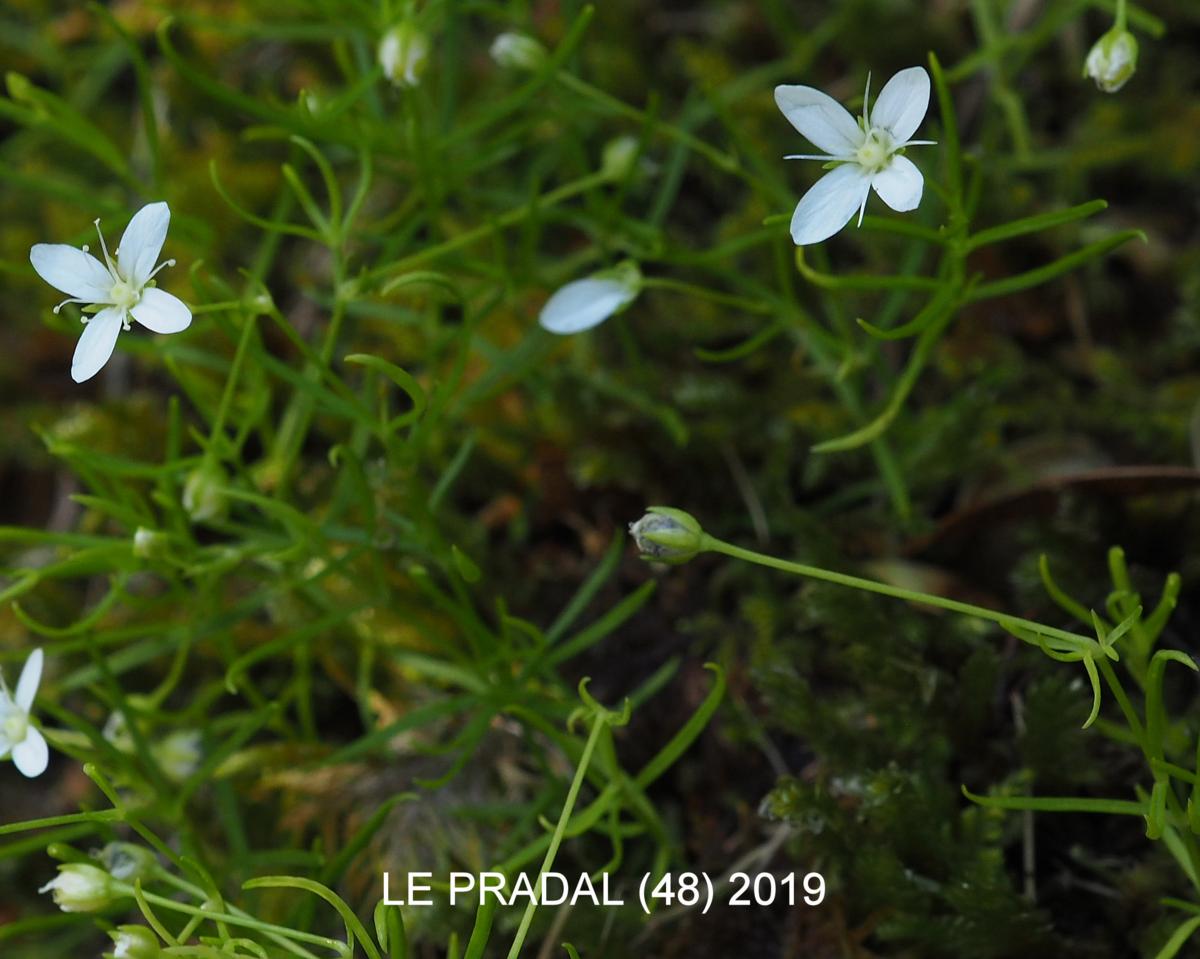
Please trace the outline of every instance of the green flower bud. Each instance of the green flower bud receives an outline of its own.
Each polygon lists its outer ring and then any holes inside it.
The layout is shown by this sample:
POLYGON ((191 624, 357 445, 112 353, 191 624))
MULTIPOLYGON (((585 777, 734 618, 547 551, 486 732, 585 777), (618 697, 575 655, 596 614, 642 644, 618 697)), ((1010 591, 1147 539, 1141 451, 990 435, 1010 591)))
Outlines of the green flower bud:
POLYGON ((193 521, 204 522, 221 518, 225 515, 228 505, 223 489, 227 481, 224 473, 218 465, 209 463, 201 466, 191 473, 185 484, 182 500, 183 507, 193 521))
POLYGON ((1120 90, 1135 72, 1138 50, 1137 42, 1133 35, 1123 28, 1114 26, 1097 41, 1086 58, 1083 76, 1092 78, 1100 90, 1111 94, 1120 90))
POLYGON ((513 32, 506 32, 497 36, 490 47, 490 55, 497 64, 504 68, 533 71, 539 68, 544 62, 547 56, 547 51, 540 42, 524 34, 513 32))
POLYGON ((689 514, 681 510, 667 507, 650 507, 646 515, 628 527, 644 559, 676 565, 687 562, 705 549, 705 534, 697 521, 689 514))
POLYGON ((132 551, 136 557, 147 560, 160 558, 165 554, 167 547, 167 537, 162 532, 139 526, 134 533, 132 551))
POLYGON ((120 894, 114 889, 112 879, 108 873, 98 867, 82 863, 68 863, 59 866, 59 875, 39 889, 40 893, 51 892, 55 902, 64 912, 93 912, 103 910, 120 898, 120 894))
POLYGON ((122 925, 108 933, 115 943, 112 952, 105 954, 106 959, 158 959, 162 954, 161 946, 156 935, 147 927, 135 925, 122 925))
POLYGON ((403 87, 416 87, 426 66, 430 47, 428 38, 413 23, 406 21, 393 26, 384 36, 379 45, 378 58, 385 74, 395 85, 403 87))
POLYGON ((99 860, 112 877, 120 881, 131 882, 135 879, 145 879, 150 875, 157 863, 154 853, 148 849, 126 842, 113 841, 107 844, 97 853, 92 853, 93 857, 99 860))
POLYGON ((628 176, 637 157, 638 147, 638 139, 629 135, 623 135, 610 140, 605 146, 602 152, 601 171, 607 176, 615 180, 621 180, 628 176))
POLYGON ((186 780, 198 767, 202 754, 200 732, 193 730, 182 730, 173 733, 151 747, 153 757, 168 779, 174 783, 180 783, 186 780))

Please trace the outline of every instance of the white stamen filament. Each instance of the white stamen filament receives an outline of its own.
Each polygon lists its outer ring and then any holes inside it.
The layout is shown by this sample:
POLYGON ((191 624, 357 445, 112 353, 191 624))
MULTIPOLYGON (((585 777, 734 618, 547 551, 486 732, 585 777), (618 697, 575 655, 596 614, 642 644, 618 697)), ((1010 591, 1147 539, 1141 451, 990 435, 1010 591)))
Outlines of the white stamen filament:
POLYGON ((119 281, 120 277, 116 267, 107 249, 104 238, 99 226, 101 218, 97 218, 94 222, 108 269, 114 280, 119 281))
POLYGON ((91 301, 87 299, 69 298, 63 301, 54 307, 52 311, 54 314, 58 314, 62 307, 70 303, 90 303, 91 301))
POLYGON ((148 276, 146 282, 153 278, 160 270, 166 267, 173 267, 176 263, 176 259, 168 259, 159 264, 148 276))

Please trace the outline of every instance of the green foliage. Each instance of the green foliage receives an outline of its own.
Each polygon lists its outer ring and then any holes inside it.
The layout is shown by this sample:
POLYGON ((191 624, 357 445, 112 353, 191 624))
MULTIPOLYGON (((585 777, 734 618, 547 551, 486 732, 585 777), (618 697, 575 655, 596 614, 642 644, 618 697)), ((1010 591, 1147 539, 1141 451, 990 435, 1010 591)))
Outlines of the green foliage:
POLYGON ((1190 194, 1200 150, 1200 116, 1176 95, 1195 74, 1196 13, 1188 3, 1010 2, 644 3, 262 0, 69 5, 23 0, 0 11, 6 77, 0 101, 0 345, 0 664, 10 680, 35 645, 49 662, 33 715, 55 753, 49 776, 28 782, 0 762, 0 953, 19 959, 97 954, 130 921, 152 930, 171 956, 573 956, 895 953, 935 956, 1186 954, 1200 916, 1200 790, 1192 651, 1194 489, 1198 265, 1190 194), (794 248, 786 223, 811 174, 778 159, 797 139, 770 99, 775 83, 814 85, 853 107, 864 77, 921 62, 934 77, 919 209, 874 212, 823 245, 794 248), (101 377, 77 389, 66 375, 84 311, 52 302, 28 264, 33 243, 92 243, 94 217, 111 237, 142 204, 160 199, 173 211, 162 284, 191 305, 192 327, 172 336, 127 332, 101 377), (447 903, 448 870, 636 876, 703 868, 719 882, 739 863, 763 872, 821 871, 831 888, 826 906, 700 917, 685 909, 596 909, 447 903), (537 326, 537 309, 563 284, 625 264, 641 272, 638 299, 594 331, 560 339, 537 326), (623 528, 658 501, 701 518, 671 573, 635 564, 623 528), (1138 71, 1115 98, 1080 80, 1081 60, 1112 9, 1140 38, 1138 71), (35 890, 53 874, 52 859, 108 869, 114 900, 98 914, 59 912, 35 890), (434 907, 381 905, 382 871, 435 871, 434 907), (495 36, 515 30, 537 40, 518 63, 488 57, 495 36), (410 71, 380 60, 388 33, 429 54, 410 71), (154 856, 132 873, 103 852, 119 840, 154 856), (780 571, 820 580, 793 589, 780 571))

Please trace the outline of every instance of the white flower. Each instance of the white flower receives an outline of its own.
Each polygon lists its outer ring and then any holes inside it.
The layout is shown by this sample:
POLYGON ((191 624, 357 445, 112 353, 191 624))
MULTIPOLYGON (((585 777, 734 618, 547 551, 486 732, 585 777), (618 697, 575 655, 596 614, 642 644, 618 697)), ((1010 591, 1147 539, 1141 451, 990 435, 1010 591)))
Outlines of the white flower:
POLYGON ((1100 90, 1110 93, 1119 91, 1135 72, 1138 52, 1138 46, 1135 37, 1125 29, 1115 26, 1100 38, 1092 48, 1085 61, 1084 76, 1092 78, 1100 90))
POLYGON ((112 903, 118 894, 113 888, 111 876, 103 870, 95 866, 83 863, 68 863, 59 866, 59 875, 39 889, 40 893, 51 892, 55 902, 64 912, 92 912, 102 910, 112 903))
MULTIPOLYGON (((44 280, 71 297, 54 308, 56 313, 67 303, 95 304, 104 307, 83 321, 86 325, 75 352, 70 373, 77 384, 94 376, 110 358, 120 331, 129 329, 129 316, 153 332, 165 334, 180 332, 191 323, 191 313, 187 306, 174 296, 147 284, 160 269, 176 262, 172 259, 155 266, 168 229, 170 213, 165 201, 146 205, 132 217, 116 251, 116 261, 108 254, 102 233, 99 239, 105 260, 104 265, 89 253, 86 245, 80 250, 65 244, 35 244, 29 253, 32 266, 44 280)), ((99 221, 94 221, 99 234, 99 221)))
POLYGON ((425 67, 429 52, 429 42, 427 37, 409 22, 403 22, 391 28, 381 40, 377 57, 385 74, 396 86, 416 87, 425 67))
POLYGON ((36 777, 46 770, 48 762, 48 745, 41 732, 30 723, 29 714, 36 695, 43 667, 43 654, 41 649, 35 649, 28 658, 19 677, 15 693, 11 694, 0 675, 0 760, 10 755, 18 770, 27 777, 36 777))
POLYGON ((547 55, 546 49, 535 39, 524 34, 513 32, 504 32, 495 38, 490 48, 490 55, 495 62, 502 67, 510 69, 535 70, 542 65, 547 55))
POLYGON ((904 147, 934 142, 910 139, 927 113, 931 83, 924 68, 914 67, 900 71, 887 82, 875 102, 874 110, 868 113, 869 79, 864 97, 862 117, 857 120, 827 94, 806 86, 777 86, 774 99, 790 124, 826 154, 789 156, 785 158, 828 160, 833 168, 802 197, 791 220, 791 235, 797 246, 826 240, 845 226, 857 211, 861 222, 871 187, 893 209, 901 213, 917 208, 923 192, 923 177, 915 165, 903 155, 904 147))
POLYGON ((552 333, 561 334, 572 334, 592 328, 628 306, 640 292, 642 278, 637 265, 631 261, 625 261, 613 269, 599 272, 587 278, 571 282, 557 290, 544 305, 539 316, 539 324, 552 333))

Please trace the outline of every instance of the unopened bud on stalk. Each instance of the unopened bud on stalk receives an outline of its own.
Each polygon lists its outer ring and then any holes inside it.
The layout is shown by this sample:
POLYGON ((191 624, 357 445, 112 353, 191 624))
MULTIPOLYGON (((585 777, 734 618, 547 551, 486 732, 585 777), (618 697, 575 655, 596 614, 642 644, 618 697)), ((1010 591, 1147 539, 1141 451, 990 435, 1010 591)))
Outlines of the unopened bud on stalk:
POLYGON ((416 87, 426 66, 430 47, 428 37, 412 23, 405 21, 392 27, 381 40, 378 51, 378 58, 385 75, 397 86, 416 87))
POLYGON ((676 565, 687 562, 705 549, 704 541, 705 535, 698 522, 689 513, 669 507, 649 507, 647 514, 629 527, 638 549, 644 559, 676 565))
POLYGON ((173 733, 151 747, 154 758, 166 777, 174 783, 182 783, 196 770, 202 757, 202 746, 200 732, 193 730, 181 730, 173 733))
POLYGON ((535 39, 524 34, 513 32, 506 32, 497 36, 490 47, 490 55, 497 64, 504 68, 533 71, 539 68, 545 61, 547 52, 543 45, 535 39))
POLYGON ((105 909, 119 898, 119 894, 113 887, 112 879, 108 873, 98 867, 83 863, 68 863, 59 866, 59 875, 39 889, 40 893, 51 892, 55 903, 65 912, 95 912, 105 909))
POLYGON ((1136 68, 1138 49, 1137 41, 1131 33, 1122 27, 1114 26, 1098 40, 1089 53, 1085 61, 1084 76, 1091 77, 1103 92, 1114 93, 1121 89, 1134 73, 1136 68))
POLYGON ((106 959, 158 959, 163 953, 157 936, 147 927, 135 925, 122 925, 109 932, 114 944, 112 951, 105 954, 106 959))
POLYGON ((628 135, 621 135, 609 141, 602 150, 601 171, 608 177, 615 180, 621 180, 630 174, 638 154, 638 142, 635 137, 628 135))
POLYGON ((193 521, 202 522, 222 518, 225 514, 228 504, 223 489, 227 479, 220 467, 212 463, 205 463, 192 472, 185 483, 182 500, 183 507, 193 521))
POLYGON ((100 861, 112 877, 120 881, 131 882, 136 879, 148 879, 157 863, 154 853, 149 849, 126 842, 115 841, 107 844, 97 853, 93 852, 92 856, 100 861))
POLYGON ((135 530, 132 549, 135 556, 141 559, 152 559, 161 558, 166 552, 168 543, 166 535, 159 531, 140 526, 135 530))

